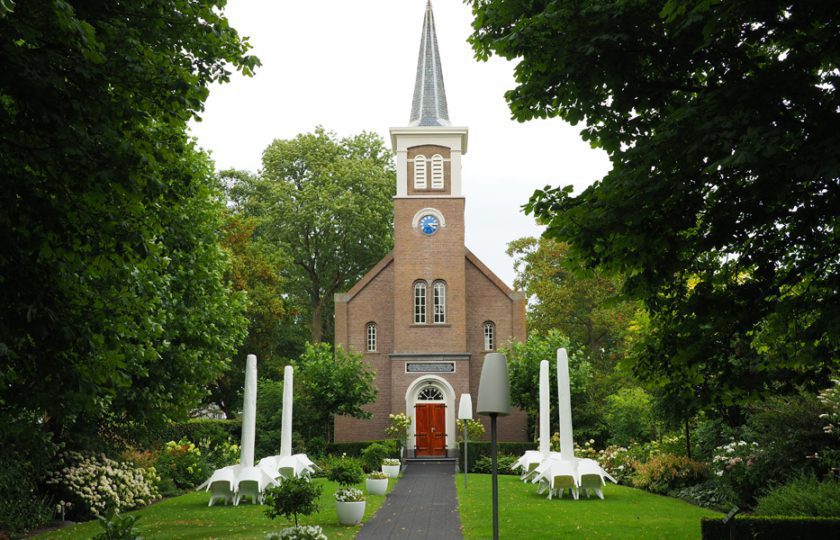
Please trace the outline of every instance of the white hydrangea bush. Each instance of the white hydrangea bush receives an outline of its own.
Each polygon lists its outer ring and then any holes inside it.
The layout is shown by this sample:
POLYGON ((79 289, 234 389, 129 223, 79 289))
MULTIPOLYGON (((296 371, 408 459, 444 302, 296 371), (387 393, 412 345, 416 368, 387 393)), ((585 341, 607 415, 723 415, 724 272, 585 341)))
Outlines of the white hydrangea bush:
POLYGON ((80 513, 101 516, 112 510, 120 512, 147 505, 160 497, 157 486, 160 480, 154 467, 144 468, 137 467, 132 464, 113 460, 102 454, 96 455, 68 452, 57 457, 57 468, 48 474, 46 483, 61 493, 62 501, 67 500, 72 501, 72 507, 80 513))
POLYGON ((297 527, 291 527, 283 529, 279 532, 268 533, 265 540, 328 540, 328 538, 320 526, 299 526, 297 527))

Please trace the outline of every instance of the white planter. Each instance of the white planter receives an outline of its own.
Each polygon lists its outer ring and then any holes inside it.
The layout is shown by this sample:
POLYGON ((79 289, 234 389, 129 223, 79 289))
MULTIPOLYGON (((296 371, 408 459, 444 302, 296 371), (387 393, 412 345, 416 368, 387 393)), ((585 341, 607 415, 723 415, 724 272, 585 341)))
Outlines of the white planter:
POLYGON ((389 478, 397 478, 399 474, 400 470, 400 465, 382 465, 382 472, 389 478))
POLYGON ((337 512, 340 524, 345 525, 354 525, 359 523, 364 515, 366 501, 354 502, 341 502, 337 501, 336 504, 337 512))
POLYGON ((380 479, 366 478, 366 487, 367 493, 373 495, 384 496, 386 493, 388 485, 388 479, 380 479))

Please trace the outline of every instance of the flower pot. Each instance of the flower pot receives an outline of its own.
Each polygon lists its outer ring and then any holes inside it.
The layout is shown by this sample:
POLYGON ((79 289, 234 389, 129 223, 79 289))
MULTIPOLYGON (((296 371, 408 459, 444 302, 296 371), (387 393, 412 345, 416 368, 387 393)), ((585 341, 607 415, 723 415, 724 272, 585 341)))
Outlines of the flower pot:
POLYGON ((400 465, 382 465, 382 472, 389 478, 397 478, 399 474, 400 470, 400 465))
POLYGON ((354 502, 341 502, 337 501, 336 504, 337 512, 340 524, 345 525, 354 525, 360 522, 364 514, 366 501, 354 502))
POLYGON ((384 496, 386 493, 388 485, 388 479, 382 479, 366 478, 366 487, 367 493, 373 495, 384 496))

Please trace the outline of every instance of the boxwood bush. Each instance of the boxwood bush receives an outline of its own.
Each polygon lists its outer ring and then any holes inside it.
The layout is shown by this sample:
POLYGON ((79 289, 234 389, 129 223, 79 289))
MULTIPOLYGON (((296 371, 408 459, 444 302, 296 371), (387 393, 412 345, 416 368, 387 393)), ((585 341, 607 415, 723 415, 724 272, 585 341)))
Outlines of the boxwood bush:
POLYGON ((840 519, 832 518, 810 518, 783 516, 770 517, 758 516, 747 516, 733 518, 729 523, 724 523, 723 518, 703 518, 701 522, 701 534, 703 540, 758 539, 769 540, 780 539, 789 540, 804 540, 840 538, 840 519))
MULTIPOLYGON (((469 471, 473 471, 478 460, 483 457, 491 457, 491 443, 487 441, 480 441, 478 442, 470 441, 468 447, 469 471)), ((537 450, 535 443, 528 442, 524 443, 516 442, 499 442, 497 450, 499 456, 503 454, 513 456, 517 459, 528 450, 537 450)), ((463 462, 464 450, 464 444, 460 442, 459 449, 459 462, 463 462)))
POLYGON ((754 513, 761 515, 774 515, 820 517, 840 517, 840 481, 833 479, 819 480, 813 476, 801 476, 759 498, 754 513))

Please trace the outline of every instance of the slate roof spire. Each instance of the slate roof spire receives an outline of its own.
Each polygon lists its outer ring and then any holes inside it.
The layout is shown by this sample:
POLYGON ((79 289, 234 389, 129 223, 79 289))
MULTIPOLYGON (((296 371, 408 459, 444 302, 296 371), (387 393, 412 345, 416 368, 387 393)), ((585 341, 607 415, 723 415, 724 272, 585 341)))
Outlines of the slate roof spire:
POLYGON ((431 0, 428 0, 426 7, 422 31, 416 76, 416 80, 410 119, 410 126, 446 126, 450 125, 445 91, 436 35, 431 0))

